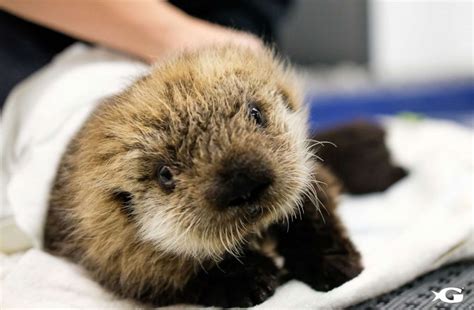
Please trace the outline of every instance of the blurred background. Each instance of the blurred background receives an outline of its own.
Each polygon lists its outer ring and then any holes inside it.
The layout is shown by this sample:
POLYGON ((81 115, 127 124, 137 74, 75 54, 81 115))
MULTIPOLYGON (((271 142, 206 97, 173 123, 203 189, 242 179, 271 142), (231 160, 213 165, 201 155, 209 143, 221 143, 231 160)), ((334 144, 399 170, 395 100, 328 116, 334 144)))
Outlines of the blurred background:
POLYGON ((429 116, 452 119, 472 127, 474 106, 473 17, 473 2, 469 0, 432 1, 428 0, 402 1, 384 0, 296 0, 276 33, 278 46, 303 72, 309 100, 312 104, 312 121, 315 128, 330 126, 336 122, 359 117, 369 117, 375 114, 392 114, 402 113, 411 117, 429 116))
MULTIPOLYGON (((403 113, 411 117, 431 116, 453 119, 473 128, 474 93, 473 86, 473 0, 228 0, 224 2, 216 0, 169 0, 170 4, 193 16, 218 24, 252 32, 265 38, 267 42, 275 42, 280 51, 296 64, 304 79, 308 100, 312 107, 312 124, 314 128, 327 127, 344 120, 381 114, 403 113)), ((5 44, 0 49, 0 61, 3 69, 9 73, 0 77, 0 107, 11 87, 51 61, 53 57, 80 38, 87 42, 100 42, 107 46, 115 46, 107 39, 118 37, 129 28, 106 27, 107 23, 102 16, 97 17, 91 9, 100 10, 95 2, 78 2, 75 7, 60 5, 61 1, 31 1, 9 2, 6 12, 0 11, 0 37, 5 44), (54 24, 51 19, 55 20, 56 28, 65 33, 82 34, 72 37, 31 23, 31 19, 44 26, 54 24), (74 27, 68 24, 74 14, 83 16, 85 23, 78 22, 74 27), (97 28, 89 29, 92 20, 107 35, 94 37, 97 28), (30 16, 29 21, 22 20, 21 16, 30 16), (85 7, 85 11, 77 12, 79 7, 85 7), (16 14, 10 15, 9 10, 16 14)), ((211 31, 196 39, 198 25, 194 24, 184 31, 185 35, 182 44, 196 45, 218 34, 211 31)), ((145 55, 126 49, 141 48, 143 41, 131 42, 136 37, 148 37, 142 34, 124 38, 126 43, 120 42, 122 49, 140 57, 145 55)), ((163 17, 163 8, 157 8, 155 16, 149 18, 156 20, 163 17)), ((181 27, 174 27, 173 40, 180 39, 181 27)), ((141 14, 132 25, 144 23, 141 14)), ((158 35, 164 30, 149 26, 158 35)), ((108 2, 116 6, 127 2, 108 2)), ((121 25, 126 24, 123 20, 114 22, 121 25)))

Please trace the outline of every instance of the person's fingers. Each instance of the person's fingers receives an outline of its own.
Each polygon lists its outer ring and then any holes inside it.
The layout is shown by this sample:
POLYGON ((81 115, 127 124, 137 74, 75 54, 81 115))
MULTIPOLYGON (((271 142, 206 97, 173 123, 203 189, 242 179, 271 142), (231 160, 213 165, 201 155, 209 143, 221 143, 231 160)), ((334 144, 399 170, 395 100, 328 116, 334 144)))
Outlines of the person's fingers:
POLYGON ((190 23, 185 23, 179 27, 175 28, 173 32, 169 37, 165 44, 161 46, 161 50, 157 53, 152 54, 148 57, 145 57, 145 61, 151 63, 161 58, 165 58, 175 53, 185 50, 193 50, 213 45, 220 45, 231 44, 240 45, 256 51, 263 49, 264 45, 262 40, 252 34, 212 24, 202 21, 193 19, 190 23))
POLYGON ((248 34, 245 34, 236 42, 251 49, 255 50, 259 50, 263 48, 263 42, 258 38, 252 35, 248 34))

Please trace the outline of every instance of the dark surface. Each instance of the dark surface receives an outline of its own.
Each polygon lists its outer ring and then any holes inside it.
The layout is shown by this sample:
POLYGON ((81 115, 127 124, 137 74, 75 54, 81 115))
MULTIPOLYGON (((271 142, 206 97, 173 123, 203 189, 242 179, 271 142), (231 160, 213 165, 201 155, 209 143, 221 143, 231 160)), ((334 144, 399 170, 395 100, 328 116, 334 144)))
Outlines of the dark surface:
POLYGON ((467 261, 450 265, 420 277, 398 289, 378 297, 349 308, 353 310, 367 310, 384 309, 388 310, 409 309, 415 310, 432 309, 474 309, 474 261, 467 261), (463 288, 463 293, 464 297, 462 302, 457 304, 449 304, 438 300, 433 302, 434 295, 431 291, 439 292, 441 289, 451 287, 463 288))

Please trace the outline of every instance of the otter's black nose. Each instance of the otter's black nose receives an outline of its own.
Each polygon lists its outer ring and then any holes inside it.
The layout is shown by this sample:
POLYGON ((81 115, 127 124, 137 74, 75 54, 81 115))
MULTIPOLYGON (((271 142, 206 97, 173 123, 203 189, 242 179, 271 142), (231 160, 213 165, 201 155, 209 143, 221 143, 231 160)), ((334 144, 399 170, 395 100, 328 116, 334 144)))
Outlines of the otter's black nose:
POLYGON ((224 171, 220 174, 218 184, 216 184, 216 191, 213 191, 213 199, 221 207, 237 207, 257 201, 258 199, 270 185, 272 180, 271 173, 264 169, 250 169, 241 167, 236 169, 229 169, 224 171))
POLYGON ((231 207, 238 206, 256 201, 266 188, 270 185, 270 181, 266 178, 256 178, 254 176, 239 172, 232 176, 232 177, 228 182, 227 186, 229 186, 228 196, 223 202, 227 207, 231 207))

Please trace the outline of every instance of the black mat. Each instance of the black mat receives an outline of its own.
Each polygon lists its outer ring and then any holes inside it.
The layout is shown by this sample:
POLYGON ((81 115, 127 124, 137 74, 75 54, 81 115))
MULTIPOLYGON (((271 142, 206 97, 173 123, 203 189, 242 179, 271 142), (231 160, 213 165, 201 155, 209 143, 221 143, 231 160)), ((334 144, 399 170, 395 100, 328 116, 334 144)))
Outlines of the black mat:
MULTIPOLYGON (((449 265, 440 269, 420 277, 415 280, 396 290, 365 302, 349 308, 355 310, 390 309, 390 310, 407 309, 415 310, 422 309, 474 309, 474 261, 467 261, 449 265), (457 303, 446 303, 439 300, 433 301, 435 296, 431 291, 439 292, 443 289, 450 287, 463 288, 463 302, 457 303)), ((451 297, 449 292, 446 297, 451 297)))

